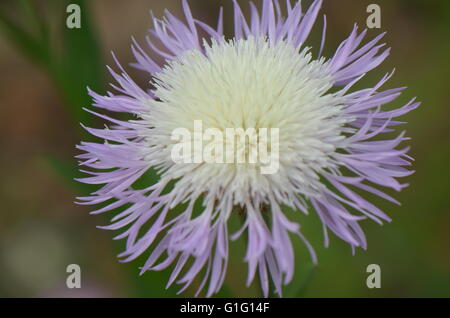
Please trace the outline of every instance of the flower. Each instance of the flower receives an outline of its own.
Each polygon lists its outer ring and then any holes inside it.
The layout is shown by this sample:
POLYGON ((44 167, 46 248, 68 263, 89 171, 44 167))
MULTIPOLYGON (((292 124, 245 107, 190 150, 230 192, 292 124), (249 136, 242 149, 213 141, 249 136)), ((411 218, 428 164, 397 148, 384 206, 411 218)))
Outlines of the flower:
POLYGON ((234 38, 224 38, 222 10, 217 28, 213 28, 193 17, 186 1, 182 1, 186 23, 167 13, 164 20, 153 19, 153 29, 146 41, 150 50, 164 58, 164 65, 159 65, 135 40, 132 47, 136 60, 135 67, 149 74, 150 84, 145 88, 139 87, 116 60, 121 73, 110 70, 117 83, 114 87, 117 92, 103 96, 91 91, 95 107, 112 112, 134 115, 135 119, 121 120, 88 110, 111 124, 104 129, 85 128, 93 135, 103 139, 104 143, 83 142, 77 147, 84 153, 79 155, 80 165, 90 168, 89 177, 79 179, 83 183, 104 185, 89 197, 80 198, 80 204, 104 204, 95 214, 123 208, 104 229, 114 230, 125 229, 116 239, 126 238, 126 249, 120 256, 127 262, 135 259, 148 250, 152 251, 140 271, 161 270, 175 264, 168 285, 176 281, 185 289, 202 273, 203 277, 198 292, 207 286, 207 297, 220 290, 226 274, 229 240, 246 234, 248 243, 245 259, 248 265, 248 285, 252 282, 258 270, 264 295, 268 295, 270 278, 277 293, 282 295, 282 285, 291 282, 294 271, 294 252, 289 234, 299 235, 309 249, 314 263, 317 259, 312 248, 301 233, 299 224, 290 221, 283 212, 284 206, 304 212, 315 210, 323 225, 326 246, 329 230, 354 247, 366 248, 366 239, 358 221, 368 218, 380 223, 391 219, 354 190, 363 190, 393 202, 399 203, 376 187, 380 186, 400 191, 404 186, 396 179, 411 174, 405 167, 410 165, 411 158, 407 154, 408 148, 398 148, 405 139, 404 132, 392 139, 374 139, 403 123, 392 120, 420 106, 414 99, 402 107, 389 110, 382 109, 399 96, 403 88, 379 90, 393 74, 387 74, 374 87, 358 90, 351 89, 365 74, 380 65, 390 53, 380 42, 383 34, 362 45, 366 32, 358 32, 356 25, 350 35, 338 48, 331 58, 321 57, 325 36, 326 20, 319 54, 316 58, 305 44, 323 1, 316 0, 304 14, 299 1, 293 5, 287 0, 287 17, 283 15, 279 1, 263 0, 261 13, 251 2, 251 18, 247 22, 238 4, 234 1, 234 38), (268 151, 277 157, 279 167, 276 173, 266 175, 259 172, 261 164, 213 163, 180 163, 171 159, 175 143, 172 134, 176 128, 192 129, 195 120, 201 120, 205 128, 215 128, 223 131, 229 128, 279 128, 279 142, 268 151), (237 233, 229 234, 228 219, 239 209, 244 219, 242 227, 237 233), (152 168, 158 172, 159 180, 142 188, 136 187, 136 181, 152 168))

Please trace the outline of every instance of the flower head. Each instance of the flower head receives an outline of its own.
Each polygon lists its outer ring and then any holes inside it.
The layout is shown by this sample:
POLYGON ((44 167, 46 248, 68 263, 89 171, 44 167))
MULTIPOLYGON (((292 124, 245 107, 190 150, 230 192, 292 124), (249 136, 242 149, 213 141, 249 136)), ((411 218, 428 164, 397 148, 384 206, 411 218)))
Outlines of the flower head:
MULTIPOLYGON (((163 21, 154 18, 152 34, 147 39, 149 50, 165 59, 164 65, 157 64, 143 48, 134 42, 132 49, 136 59, 135 67, 149 74, 150 85, 140 88, 118 63, 121 73, 110 70, 118 85, 114 86, 117 92, 102 96, 90 91, 96 107, 109 111, 135 115, 135 119, 126 121, 89 111, 111 123, 104 129, 85 128, 92 134, 103 139, 104 143, 81 142, 80 164, 91 169, 90 176, 79 181, 105 185, 90 196, 79 200, 85 204, 104 204, 95 214, 122 207, 123 211, 114 217, 112 224, 103 228, 112 230, 125 229, 118 237, 127 239, 124 261, 131 261, 150 249, 151 253, 140 271, 159 270, 175 264, 169 283, 178 282, 186 289, 201 272, 204 278, 198 291, 207 286, 208 297, 220 290, 225 277, 228 258, 228 242, 245 234, 248 238, 246 259, 249 285, 258 271, 264 293, 268 294, 270 276, 277 293, 281 295, 282 285, 290 282, 294 272, 294 253, 289 234, 296 234, 305 242, 315 263, 314 251, 302 235, 298 224, 288 220, 282 209, 286 207, 307 213, 309 209, 314 211, 323 223, 326 245, 329 230, 354 247, 366 248, 366 239, 358 221, 368 218, 380 223, 391 220, 386 214, 356 193, 355 189, 366 191, 391 201, 396 201, 376 187, 380 186, 400 190, 405 187, 396 180, 412 173, 404 167, 410 165, 407 149, 398 147, 405 138, 403 132, 396 138, 383 140, 373 138, 393 130, 400 122, 392 120, 419 106, 414 101, 393 110, 383 110, 383 106, 397 98, 404 88, 380 90, 392 74, 385 75, 374 87, 358 90, 351 89, 365 74, 380 65, 390 52, 379 43, 383 34, 362 45, 366 31, 359 33, 356 26, 330 59, 321 56, 324 38, 318 56, 305 44, 323 1, 316 0, 304 14, 299 1, 293 5, 288 0, 286 17, 277 0, 263 0, 261 12, 251 2, 251 18, 245 19, 238 4, 234 2, 234 38, 224 38, 222 12, 216 29, 192 17, 187 1, 183 1, 186 23, 168 13, 163 21), (177 143, 172 133, 181 128, 194 134, 196 120, 202 123, 202 130, 215 129, 210 138, 210 150, 217 155, 231 142, 220 133, 232 129, 277 129, 277 135, 268 142, 267 155, 277 161, 276 170, 267 174, 261 173, 263 162, 209 162, 192 160, 202 149, 187 141, 192 152, 182 161, 174 160, 173 155, 177 143), (228 233, 228 219, 240 209, 244 218, 242 228, 236 233, 228 233), (142 188, 135 186, 136 181, 152 168, 158 173, 159 181, 142 188)), ((254 143, 244 138, 233 139, 232 148, 248 156, 259 149, 261 135, 257 135, 254 143)))

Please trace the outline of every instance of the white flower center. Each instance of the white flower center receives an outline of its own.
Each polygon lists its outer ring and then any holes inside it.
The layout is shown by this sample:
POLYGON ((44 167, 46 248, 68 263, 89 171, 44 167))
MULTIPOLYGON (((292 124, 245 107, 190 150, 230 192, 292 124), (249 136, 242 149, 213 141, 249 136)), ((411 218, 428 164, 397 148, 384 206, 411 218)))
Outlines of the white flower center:
MULTIPOLYGON (((205 53, 195 50, 189 51, 169 63, 154 79, 156 100, 150 101, 149 113, 142 116, 145 126, 153 129, 143 130, 151 153, 151 165, 157 165, 161 170, 162 178, 179 179, 178 186, 183 195, 215 192, 217 196, 231 195, 238 204, 255 197, 287 198, 299 194, 310 196, 319 193, 322 188, 319 178, 321 172, 334 166, 330 157, 343 137, 342 126, 349 120, 342 115, 342 95, 327 92, 333 85, 325 60, 313 60, 308 48, 302 50, 282 41, 272 47, 265 38, 251 38, 244 40, 214 42, 210 45, 205 43, 205 53), (174 163, 171 157, 171 150, 175 143, 171 138, 172 132, 179 127, 194 131, 194 121, 202 121, 203 129, 214 128, 224 132, 229 128, 279 129, 279 168, 276 174, 261 175, 260 164, 240 163, 174 163)), ((245 153, 251 152, 256 145, 238 143, 237 148, 249 147, 245 153)))

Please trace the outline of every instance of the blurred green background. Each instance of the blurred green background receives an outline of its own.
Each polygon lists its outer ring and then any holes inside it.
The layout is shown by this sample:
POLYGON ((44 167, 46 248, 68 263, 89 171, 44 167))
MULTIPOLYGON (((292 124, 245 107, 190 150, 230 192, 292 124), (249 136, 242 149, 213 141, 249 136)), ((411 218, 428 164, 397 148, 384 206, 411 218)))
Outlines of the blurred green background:
MULTIPOLYGON (((147 273, 142 277, 138 277, 138 267, 144 263, 144 256, 129 264, 120 264, 116 257, 122 246, 120 242, 112 242, 113 233, 96 229, 96 225, 106 224, 109 216, 89 216, 89 209, 73 204, 74 197, 89 190, 71 180, 76 176, 75 145, 86 136, 78 123, 103 125, 80 109, 91 104, 86 91, 86 85, 102 93, 111 80, 103 64, 114 65, 109 51, 113 50, 123 64, 133 61, 130 46, 132 35, 142 44, 151 25, 149 11, 160 17, 165 8, 182 17, 180 0, 134 0, 130 1, 110 0, 76 1, 48 0, 1 0, 0 5, 0 146, 0 297, 129 297, 175 297, 177 288, 163 289, 169 272, 147 273), (66 5, 77 2, 82 8, 82 30, 70 30, 65 27, 66 5), (66 289, 66 266, 70 264, 80 264, 82 271, 82 288, 77 290, 66 289)), ((324 54, 329 57, 356 22, 364 29, 367 16, 366 9, 369 3, 378 3, 382 9, 382 31, 388 31, 386 42, 394 49, 387 61, 365 79, 363 85, 368 86, 395 67, 397 72, 385 88, 408 85, 408 89, 396 103, 397 107, 416 95, 423 104, 419 109, 402 118, 410 123, 405 128, 410 137, 416 173, 406 180, 411 186, 394 196, 402 202, 401 207, 372 198, 375 202, 393 218, 393 222, 382 227, 370 221, 362 222, 368 238, 368 251, 358 250, 353 257, 348 246, 333 236, 330 248, 324 249, 321 226, 316 216, 288 215, 301 223, 303 231, 315 248, 319 258, 318 266, 312 267, 306 248, 296 240, 296 278, 284 291, 288 297, 450 297, 450 231, 449 190, 450 170, 447 165, 450 157, 449 101, 450 55, 450 1, 444 0, 369 0, 325 0, 322 12, 328 19, 327 43, 324 54), (380 289, 368 289, 366 285, 366 267, 370 264, 380 264, 382 272, 382 285, 380 289)), ((257 285, 245 289, 246 265, 243 261, 243 241, 233 244, 225 287, 219 296, 259 296, 257 285)), ((232 15, 231 0, 191 0, 190 4, 195 16, 215 25, 219 6, 225 6, 225 19, 228 35, 232 32, 232 15)), ((320 40, 322 19, 318 19, 310 41, 315 44, 320 40)), ((149 80, 146 75, 129 68, 130 73, 144 86, 149 80)), ((368 39, 373 38, 380 30, 369 30, 368 39)), ((183 296, 193 296, 193 290, 188 290, 183 296)), ((247 11, 247 1, 239 1, 247 11)))

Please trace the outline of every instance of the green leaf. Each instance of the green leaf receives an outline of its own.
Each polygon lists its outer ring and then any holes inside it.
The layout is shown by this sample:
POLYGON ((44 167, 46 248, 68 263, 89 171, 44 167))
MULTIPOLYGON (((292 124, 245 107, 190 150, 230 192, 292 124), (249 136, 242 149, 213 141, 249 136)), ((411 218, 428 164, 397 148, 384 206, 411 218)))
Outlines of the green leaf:
MULTIPOLYGON (((84 0, 65 0, 57 6, 56 10, 50 11, 58 15, 60 32, 62 39, 62 53, 57 54, 54 43, 50 43, 48 23, 39 15, 34 0, 20 0, 21 14, 26 18, 27 28, 21 27, 0 11, 0 28, 13 44, 34 62, 45 68, 52 78, 66 101, 65 105, 76 123, 82 122, 88 125, 94 118, 82 109, 92 103, 87 91, 87 86, 98 91, 103 88, 103 79, 104 67, 100 52, 98 39, 93 25, 90 18, 89 8, 84 0), (69 29, 66 25, 67 14, 64 9, 70 4, 78 4, 81 9, 81 16, 82 24, 80 29, 69 29), (33 33, 25 31, 27 29, 38 32, 33 33)), ((83 130, 79 129, 80 133, 84 134, 83 130)))
POLYGON ((40 17, 34 0, 20 0, 20 3, 27 21, 30 25, 32 30, 37 30, 37 38, 43 42, 48 44, 48 28, 44 20, 40 17))
POLYGON ((33 61, 44 66, 50 67, 51 62, 50 54, 48 48, 31 35, 18 26, 13 22, 4 14, 0 12, 0 28, 16 47, 18 48, 25 54, 33 61))
POLYGON ((83 107, 87 107, 91 103, 91 99, 87 93, 87 86, 97 91, 103 89, 103 75, 104 65, 100 54, 99 43, 93 24, 91 22, 89 9, 84 0, 64 0, 66 6, 70 4, 76 4, 80 6, 81 10, 81 29, 71 29, 67 28, 65 23, 66 15, 64 15, 63 40, 63 55, 58 70, 58 79, 65 94, 69 102, 71 112, 79 122, 87 124, 92 120, 92 116, 83 110, 83 107))

